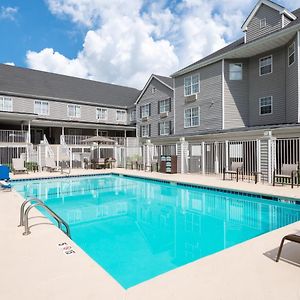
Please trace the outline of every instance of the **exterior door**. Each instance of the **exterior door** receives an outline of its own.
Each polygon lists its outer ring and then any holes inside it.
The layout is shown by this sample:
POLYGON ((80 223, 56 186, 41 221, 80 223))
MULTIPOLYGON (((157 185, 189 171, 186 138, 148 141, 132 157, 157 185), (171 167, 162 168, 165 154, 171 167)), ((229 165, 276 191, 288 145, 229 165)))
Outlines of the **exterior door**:
POLYGON ((43 140, 44 133, 44 129, 33 128, 35 129, 31 129, 31 143, 37 145, 35 144, 40 144, 40 141, 43 140))

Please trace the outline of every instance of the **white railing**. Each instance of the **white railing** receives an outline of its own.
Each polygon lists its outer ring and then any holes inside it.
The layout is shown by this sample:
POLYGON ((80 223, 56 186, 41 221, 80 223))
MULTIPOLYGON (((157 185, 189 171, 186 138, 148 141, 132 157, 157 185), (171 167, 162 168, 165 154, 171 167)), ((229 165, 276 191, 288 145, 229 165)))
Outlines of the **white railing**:
MULTIPOLYGON (((85 140, 92 137, 93 136, 75 135, 64 135, 65 143, 68 145, 86 145, 90 143, 86 142, 85 141, 85 140)), ((109 137, 109 136, 105 138, 107 138, 113 140, 117 142, 117 144, 122 146, 125 145, 125 137, 109 137)))
POLYGON ((0 143, 27 143, 27 138, 28 134, 26 131, 10 130, 0 130, 0 143))
POLYGON ((71 160, 70 153, 70 149, 67 144, 65 138, 67 136, 61 135, 60 138, 60 146, 62 154, 69 160, 71 160))
POLYGON ((50 158, 55 159, 55 156, 53 151, 46 137, 46 135, 44 135, 43 142, 45 146, 45 156, 50 158))

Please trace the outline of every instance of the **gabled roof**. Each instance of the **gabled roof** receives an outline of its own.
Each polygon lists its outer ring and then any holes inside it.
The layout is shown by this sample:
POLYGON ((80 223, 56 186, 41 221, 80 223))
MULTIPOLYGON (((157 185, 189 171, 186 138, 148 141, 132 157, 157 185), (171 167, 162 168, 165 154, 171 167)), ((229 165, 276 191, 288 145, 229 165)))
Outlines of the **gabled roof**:
POLYGON ((278 11, 279 14, 283 14, 289 18, 289 19, 294 20, 296 19, 296 16, 285 8, 284 7, 273 2, 268 0, 260 0, 256 5, 247 18, 242 26, 242 30, 245 31, 247 31, 247 27, 257 12, 263 4, 273 9, 278 11))
POLYGON ((243 37, 237 40, 215 52, 177 71, 170 76, 174 77, 182 75, 215 62, 221 60, 225 57, 227 59, 229 55, 233 52, 239 51, 241 49, 248 47, 254 47, 251 45, 257 45, 268 39, 268 40, 272 37, 277 36, 281 34, 287 34, 287 32, 296 32, 296 30, 300 30, 300 8, 291 13, 297 18, 295 20, 290 22, 287 26, 275 32, 270 33, 255 40, 247 43, 246 44, 243 37))
POLYGON ((75 102, 125 108, 134 105, 135 101, 140 93, 140 90, 122 86, 84 79, 62 75, 40 71, 29 69, 0 64, 0 94, 52 100, 59 100, 71 102, 75 102))
POLYGON ((154 74, 152 74, 145 85, 137 99, 136 98, 135 104, 137 104, 149 86, 152 80, 155 79, 171 90, 173 90, 173 79, 170 77, 163 76, 154 74))

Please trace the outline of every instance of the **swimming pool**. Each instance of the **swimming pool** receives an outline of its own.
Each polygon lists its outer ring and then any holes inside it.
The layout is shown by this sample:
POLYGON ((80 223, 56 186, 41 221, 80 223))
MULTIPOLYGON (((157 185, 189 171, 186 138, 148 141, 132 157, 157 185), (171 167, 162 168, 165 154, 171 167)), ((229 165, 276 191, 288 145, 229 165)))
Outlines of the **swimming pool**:
POLYGON ((267 200, 254 195, 244 195, 217 190, 174 184, 170 183, 115 175, 103 175, 99 176, 75 177, 41 180, 32 180, 13 182, 13 187, 26 198, 32 196, 45 200, 47 205, 62 217, 70 226, 72 238, 84 251, 118 281, 124 288, 128 288, 168 271, 178 267, 296 221, 300 220, 300 206, 296 202, 267 200))

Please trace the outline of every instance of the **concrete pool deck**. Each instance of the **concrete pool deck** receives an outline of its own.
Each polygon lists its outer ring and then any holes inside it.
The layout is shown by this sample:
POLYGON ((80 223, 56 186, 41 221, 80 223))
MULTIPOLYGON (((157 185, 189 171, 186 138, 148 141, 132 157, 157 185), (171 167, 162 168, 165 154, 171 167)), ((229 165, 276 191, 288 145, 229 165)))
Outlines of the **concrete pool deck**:
MULTIPOLYGON (((108 274, 92 260, 73 242, 55 226, 50 226, 48 221, 36 210, 32 212, 31 224, 42 221, 46 224, 32 227, 32 234, 28 236, 21 235, 24 229, 17 227, 19 220, 19 208, 23 200, 22 196, 14 192, 0 192, 0 221, 1 247, 0 264, 1 268, 0 283, 0 299, 106 299, 127 299, 131 300, 166 299, 274 299, 300 299, 300 244, 287 243, 283 249, 282 260, 276 264, 274 260, 282 235, 293 233, 300 233, 300 222, 295 223, 245 242, 171 271, 129 289, 125 290, 108 274), (65 255, 57 245, 62 242, 66 242, 73 247, 76 253, 71 255, 65 255)), ((97 171, 97 173, 116 173, 195 183, 211 186, 274 195, 284 197, 293 197, 300 198, 300 188, 263 185, 243 182, 223 181, 217 177, 205 177, 200 175, 178 174, 171 175, 131 170, 114 169, 97 171)), ((60 173, 50 173, 46 172, 13 176, 16 178, 34 178, 60 176, 60 173)), ((71 175, 90 174, 96 174, 95 170, 73 170, 71 175)))

